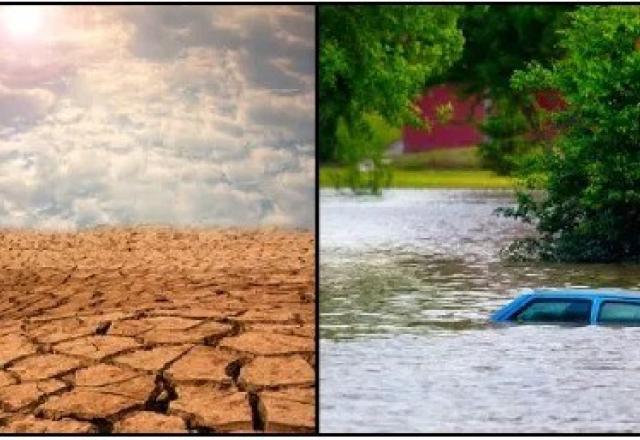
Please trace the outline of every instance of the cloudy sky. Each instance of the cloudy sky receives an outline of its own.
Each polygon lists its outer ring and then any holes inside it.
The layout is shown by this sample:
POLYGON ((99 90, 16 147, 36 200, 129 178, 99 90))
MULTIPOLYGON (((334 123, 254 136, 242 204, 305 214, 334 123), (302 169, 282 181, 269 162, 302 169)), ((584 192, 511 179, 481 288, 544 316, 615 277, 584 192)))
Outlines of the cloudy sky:
POLYGON ((196 225, 269 225, 312 227, 314 216, 314 6, 149 6, 0 6, 0 225, 54 228, 84 227, 102 224, 153 223, 196 225))

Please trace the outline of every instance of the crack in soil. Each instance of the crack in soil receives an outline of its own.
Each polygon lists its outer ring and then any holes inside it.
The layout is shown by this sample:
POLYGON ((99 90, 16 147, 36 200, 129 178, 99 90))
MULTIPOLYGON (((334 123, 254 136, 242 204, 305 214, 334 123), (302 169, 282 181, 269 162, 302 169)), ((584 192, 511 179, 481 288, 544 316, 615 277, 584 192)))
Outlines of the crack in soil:
MULTIPOLYGON (((123 419, 134 415, 128 425, 141 423, 142 432, 163 432, 162 423, 185 422, 181 429, 193 433, 208 434, 245 429, 264 431, 267 427, 265 403, 257 389, 281 390, 285 393, 308 393, 308 386, 281 387, 295 374, 283 364, 277 368, 260 373, 270 381, 264 388, 238 383, 242 372, 255 358, 283 357, 277 341, 281 340, 287 354, 299 353, 315 369, 314 341, 312 337, 299 337, 292 342, 285 333, 287 325, 313 326, 314 303, 300 294, 314 289, 313 234, 292 231, 189 229, 172 234, 161 228, 98 228, 71 234, 28 231, 11 231, 0 235, 0 290, 8 292, 0 318, 0 326, 9 330, 0 336, 0 356, 11 360, 0 366, 6 382, 0 382, 0 407, 6 408, 2 387, 39 381, 22 381, 17 373, 8 369, 23 360, 58 353, 80 361, 77 367, 53 372, 48 380, 60 381, 60 390, 54 382, 48 385, 36 383, 32 398, 24 394, 25 406, 18 410, 0 413, 0 432, 11 432, 12 422, 20 420, 24 429, 29 429, 28 415, 55 424, 58 418, 88 423, 100 434, 112 433, 123 419), (232 358, 223 368, 230 381, 225 386, 210 380, 173 380, 166 372, 195 348, 204 346, 232 358), (198 335, 198 342, 144 342, 143 333, 135 336, 109 334, 117 321, 153 318, 158 323, 155 327, 169 334, 178 321, 176 332, 198 335), (78 370, 97 365, 111 366, 135 374, 123 379, 112 369, 113 379, 101 386, 77 386, 75 380, 78 370), (202 403, 188 401, 189 412, 171 406, 180 399, 181 387, 186 387, 180 403, 183 408, 190 391, 202 396, 202 389, 213 390, 202 403), (115 360, 120 356, 163 347, 167 348, 128 360, 132 365, 115 360), (173 358, 170 347, 191 345, 173 358), (88 350, 110 352, 99 359, 92 358, 88 350), (180 319, 194 319, 194 326, 182 329, 180 319), (217 398, 228 399, 229 408, 214 404, 217 398), (216 331, 215 323, 229 325, 229 330, 216 331), (269 328, 258 330, 250 328, 254 324, 269 324, 269 328), (15 339, 16 330, 25 336, 24 345, 15 339), (6 353, 6 346, 15 346, 21 353, 6 353), (259 316, 244 324, 241 316, 259 316), (76 317, 78 325, 61 321, 76 317), (278 319, 284 313, 290 313, 291 319, 278 319), (252 332, 248 339, 237 339, 247 332, 252 332), (160 368, 142 364, 148 360, 160 368), (207 335, 206 325, 212 327, 212 333, 207 335), (266 336, 263 342, 258 336, 261 331, 266 336), (63 352, 55 348, 64 343, 63 352), (52 338, 60 332, 63 339, 52 338), (139 378, 149 375, 149 382, 139 378)), ((289 412, 283 424, 302 432, 312 432, 316 426, 310 422, 314 406, 309 405, 309 413, 289 412)), ((104 370, 86 373, 90 382, 101 378, 90 376, 104 370)))
POLYGON ((100 418, 95 419, 89 420, 89 424, 90 423, 96 427, 97 433, 102 434, 107 434, 112 433, 114 423, 106 419, 100 418))
POLYGON ((110 321, 100 323, 96 328, 95 333, 97 335, 106 335, 107 331, 108 331, 112 324, 112 322, 110 321))
POLYGON ((161 413, 162 414, 167 414, 169 409, 170 402, 174 400, 178 397, 173 384, 165 377, 164 372, 159 372, 156 376, 156 387, 150 396, 145 406, 147 410, 161 413))
POLYGON ((266 422, 263 416, 263 412, 260 407, 261 404, 259 395, 255 392, 251 391, 248 393, 253 423, 253 429, 257 431, 264 431, 266 422))
POLYGON ((233 383, 238 387, 238 378, 240 374, 242 368, 246 363, 246 359, 241 358, 233 361, 228 364, 225 369, 225 373, 232 378, 233 383))

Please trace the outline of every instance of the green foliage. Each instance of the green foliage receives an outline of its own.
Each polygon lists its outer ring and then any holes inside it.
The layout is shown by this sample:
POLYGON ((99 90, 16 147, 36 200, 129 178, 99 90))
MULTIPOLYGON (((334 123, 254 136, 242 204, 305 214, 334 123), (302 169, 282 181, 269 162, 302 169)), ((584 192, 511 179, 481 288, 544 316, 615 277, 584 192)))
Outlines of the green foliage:
POLYGON ((457 82, 463 86, 463 92, 477 94, 491 100, 491 113, 480 127, 490 140, 480 146, 480 154, 485 166, 502 174, 510 174, 519 168, 520 163, 539 142, 529 135, 539 130, 541 120, 530 95, 515 92, 510 85, 509 79, 516 70, 525 68, 528 63, 535 60, 546 66, 562 53, 557 46, 558 36, 556 31, 564 26, 567 18, 566 11, 573 8, 565 5, 475 5, 466 7, 459 22, 465 38, 464 51, 460 59, 441 80, 457 82))
POLYGON ((513 84, 521 93, 549 87, 559 90, 567 103, 567 108, 557 114, 556 120, 563 132, 549 153, 541 156, 538 165, 546 174, 544 197, 536 199, 533 193, 519 193, 517 208, 503 210, 504 214, 536 223, 539 236, 513 245, 511 251, 523 251, 545 259, 567 261, 623 261, 640 260, 640 8, 636 6, 585 6, 571 14, 571 24, 562 34, 561 44, 567 54, 550 68, 535 65, 514 75, 513 84))
POLYGON ((466 7, 460 19, 460 24, 465 40, 464 50, 461 57, 447 75, 446 79, 464 84, 466 92, 484 94, 488 97, 510 97, 515 93, 510 86, 509 80, 514 71, 526 67, 528 62, 535 60, 545 64, 556 58, 558 54, 556 30, 562 27, 567 18, 565 12, 571 8, 565 5, 475 5, 466 7))
POLYGON ((364 170, 357 164, 339 167, 322 167, 320 170, 320 187, 332 187, 337 190, 347 188, 356 194, 376 194, 383 188, 390 186, 392 177, 391 168, 386 163, 380 163, 376 165, 372 162, 367 161, 366 164, 374 165, 370 169, 364 170))
POLYGON ((362 122, 366 128, 365 130, 351 130, 343 120, 339 121, 336 131, 336 140, 343 148, 341 155, 342 163, 355 164, 362 158, 368 157, 377 158, 381 158, 387 147, 393 142, 397 140, 402 136, 399 128, 390 125, 381 117, 376 114, 365 114, 362 122))
POLYGON ((494 110, 479 127, 486 136, 488 140, 479 145, 479 154, 484 166, 497 172, 502 175, 514 174, 523 167, 523 163, 530 160, 532 154, 547 143, 543 137, 536 137, 544 120, 543 113, 539 112, 530 101, 530 98, 512 96, 498 99, 494 110))
POLYGON ((462 34, 456 26, 460 8, 449 6, 395 5, 319 5, 319 99, 320 105, 319 126, 319 156, 321 161, 337 161, 349 163, 368 157, 379 160, 377 150, 354 151, 347 145, 341 144, 336 136, 339 123, 343 122, 353 137, 366 136, 369 128, 363 119, 366 114, 375 113, 393 126, 401 126, 406 123, 421 124, 420 119, 411 101, 421 92, 426 81, 433 76, 440 75, 460 56, 463 43, 462 34))
MULTIPOLYGON (((483 189, 498 188, 512 188, 514 184, 513 178, 498 175, 488 170, 460 170, 452 169, 442 170, 438 169, 422 170, 418 171, 414 170, 394 169, 392 174, 384 177, 391 179, 383 185, 395 188, 475 188, 483 189)), ((320 187, 332 187, 336 189, 354 187, 350 175, 351 171, 345 167, 337 167, 321 166, 320 171, 320 187)), ((364 180, 373 176, 361 175, 364 180)), ((366 191, 366 181, 361 181, 366 191)), ((384 173, 379 173, 381 179, 384 173)))

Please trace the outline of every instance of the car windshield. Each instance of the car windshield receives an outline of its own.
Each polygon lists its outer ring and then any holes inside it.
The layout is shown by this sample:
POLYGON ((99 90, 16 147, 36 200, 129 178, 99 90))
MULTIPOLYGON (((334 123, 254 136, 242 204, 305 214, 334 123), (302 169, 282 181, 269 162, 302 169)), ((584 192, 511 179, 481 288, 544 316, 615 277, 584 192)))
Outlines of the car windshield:
POLYGON ((534 299, 527 304, 519 311, 514 314, 512 321, 520 323, 559 323, 582 324, 588 324, 590 320, 591 304, 591 300, 575 299, 534 299))
POLYGON ((598 318, 599 323, 609 325, 631 325, 640 326, 640 303, 634 302, 610 301, 604 301, 601 306, 598 318))

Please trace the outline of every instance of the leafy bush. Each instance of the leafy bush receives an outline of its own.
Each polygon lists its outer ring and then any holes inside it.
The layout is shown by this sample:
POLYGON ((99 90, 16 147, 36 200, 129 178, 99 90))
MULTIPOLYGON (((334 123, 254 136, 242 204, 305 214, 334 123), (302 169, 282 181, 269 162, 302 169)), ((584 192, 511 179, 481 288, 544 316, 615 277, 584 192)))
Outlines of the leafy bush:
POLYGON ((319 114, 319 157, 322 162, 333 161, 352 164, 366 158, 377 160, 378 151, 353 150, 351 144, 341 144, 336 136, 339 123, 344 123, 353 138, 367 137, 368 126, 364 118, 374 112, 392 126, 400 127, 406 123, 421 124, 420 118, 412 102, 430 78, 443 73, 459 57, 462 50, 463 37, 456 23, 461 8, 454 6, 396 5, 319 5, 319 12, 319 114))
POLYGON ((352 164, 356 163, 364 158, 381 158, 384 154, 390 144, 401 137, 401 130, 388 124, 383 118, 374 113, 365 115, 364 114, 363 121, 364 126, 362 130, 350 130, 347 124, 342 121, 338 124, 336 131, 336 140, 342 147, 340 153, 339 161, 343 163, 352 164))
POLYGON ((512 104, 510 99, 503 99, 498 111, 488 116, 481 126, 482 131, 489 139, 480 145, 479 152, 483 165, 503 175, 510 174, 517 166, 518 159, 529 150, 530 144, 527 135, 530 129, 530 125, 519 106, 512 104))
POLYGON ((465 38, 465 43, 462 56, 440 81, 459 83, 464 94, 474 94, 491 101, 489 113, 479 127, 488 139, 479 145, 479 152, 484 166, 504 175, 515 173, 532 150, 539 146, 535 135, 538 128, 538 113, 531 96, 516 92, 510 85, 510 78, 516 70, 526 68, 528 62, 535 61, 547 66, 561 55, 558 45, 558 35, 556 30, 566 26, 566 12, 575 8, 570 5, 473 5, 465 7, 459 22, 465 38))
POLYGON ((549 152, 540 156, 538 164, 546 176, 544 197, 536 199, 533 192, 520 192, 517 208, 501 210, 504 214, 535 223, 539 233, 537 237, 515 243, 510 250, 516 252, 523 250, 528 254, 550 260, 599 262, 640 260, 640 8, 636 6, 585 6, 572 13, 570 26, 561 33, 561 44, 566 52, 566 56, 549 68, 533 65, 525 71, 516 72, 511 81, 518 91, 554 89, 561 93, 568 106, 556 114, 555 119, 562 132, 549 152))

